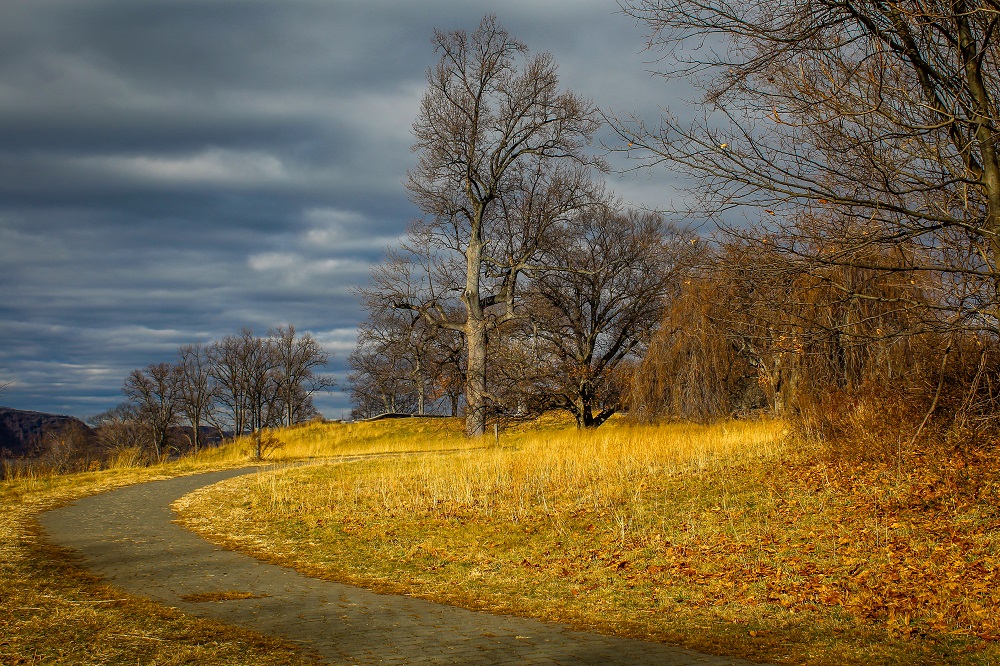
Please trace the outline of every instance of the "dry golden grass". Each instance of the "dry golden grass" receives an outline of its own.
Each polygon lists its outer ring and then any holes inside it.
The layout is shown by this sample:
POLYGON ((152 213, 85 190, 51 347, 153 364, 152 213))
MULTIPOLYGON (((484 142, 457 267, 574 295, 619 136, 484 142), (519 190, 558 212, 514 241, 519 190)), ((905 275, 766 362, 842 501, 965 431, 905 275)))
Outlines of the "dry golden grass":
MULTIPOLYGON (((362 460, 340 465, 307 467, 232 480, 185 498, 178 504, 189 525, 217 541, 316 575, 465 606, 571 622, 577 626, 780 663, 841 664, 998 663, 1000 654, 991 634, 997 615, 998 569, 984 563, 997 552, 998 541, 990 494, 973 502, 968 497, 923 521, 925 507, 913 503, 914 492, 925 493, 927 478, 875 468, 855 470, 824 462, 817 452, 789 440, 780 422, 736 422, 707 427, 690 425, 632 426, 617 421, 594 432, 579 432, 564 422, 549 420, 538 429, 522 428, 481 449, 362 460), (930 565, 918 571, 922 555, 930 565)), ((460 448, 461 440, 447 440, 458 425, 384 422, 362 425, 354 453, 364 453, 368 442, 395 437, 395 451, 414 451, 424 446, 460 448)), ((347 426, 314 426, 307 436, 291 434, 288 450, 312 441, 314 455, 349 447, 347 426)))
MULTIPOLYGON (((465 439, 462 421, 457 419, 410 418, 358 423, 332 423, 314 422, 264 433, 263 438, 272 441, 266 449, 264 459, 269 462, 295 461, 357 455, 415 453, 446 450, 479 448, 483 444, 465 439)), ((194 460, 204 464, 215 463, 237 464, 245 461, 254 454, 255 442, 249 437, 245 437, 224 446, 203 451, 194 460)))
MULTIPOLYGON (((345 425, 313 424, 270 434, 282 445, 268 453, 273 461, 343 461, 235 479, 182 500, 187 521, 213 539, 316 575, 477 608, 562 620, 586 628, 671 642, 773 662, 827 664, 1000 663, 996 639, 1000 591, 1000 461, 987 454, 917 454, 886 464, 846 465, 833 462, 785 437, 781 423, 757 422, 636 427, 616 421, 592 433, 579 433, 564 419, 552 417, 501 434, 500 442, 464 440, 457 420, 418 419, 345 425)), ((59 552, 40 543, 33 517, 37 512, 83 495, 153 478, 246 464, 249 444, 238 442, 171 465, 134 469, 129 455, 121 456, 121 469, 60 477, 29 474, 0 484, 0 663, 297 663, 301 658, 280 642, 193 618, 117 592, 79 571, 59 552)))
POLYGON ((61 476, 28 473, 0 484, 0 664, 109 664, 132 663, 155 664, 315 664, 285 642, 215 622, 196 619, 139 598, 119 592, 75 566, 68 552, 46 545, 40 537, 35 517, 39 512, 83 496, 137 482, 208 469, 207 465, 189 460, 178 464, 61 476))
MULTIPOLYGON (((84 496, 135 483, 179 475, 247 465, 251 442, 241 440, 166 464, 143 467, 139 450, 124 450, 109 460, 108 469, 80 474, 59 475, 30 468, 9 469, 6 480, 0 481, 0 664, 62 663, 67 664, 147 663, 152 664, 278 664, 313 663, 281 641, 209 621, 199 620, 115 590, 77 568, 68 554, 43 543, 34 517, 40 512, 84 496)), ((426 421, 398 423, 395 430, 374 423, 334 427, 312 424, 281 431, 283 447, 269 452, 268 462, 293 462, 299 459, 404 453, 408 449, 399 444, 408 438, 392 434, 408 433, 421 440, 416 451, 474 446, 461 437, 461 426, 452 421, 426 421)), ((239 598, 239 591, 208 594, 205 602, 239 598)))

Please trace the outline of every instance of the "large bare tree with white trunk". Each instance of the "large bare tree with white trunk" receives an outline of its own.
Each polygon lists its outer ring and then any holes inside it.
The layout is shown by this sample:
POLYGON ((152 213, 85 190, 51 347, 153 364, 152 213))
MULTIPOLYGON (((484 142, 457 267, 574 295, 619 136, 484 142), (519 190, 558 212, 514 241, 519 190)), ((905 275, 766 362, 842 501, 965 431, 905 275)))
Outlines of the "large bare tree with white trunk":
POLYGON ((419 312, 432 325, 458 331, 465 337, 468 354, 466 386, 467 434, 476 437, 485 433, 489 399, 486 377, 488 333, 514 317, 519 279, 536 258, 538 245, 551 226, 581 205, 589 187, 585 166, 596 163, 582 151, 601 124, 593 104, 572 93, 559 90, 556 66, 550 54, 530 54, 526 46, 509 35, 492 15, 484 18, 474 33, 436 31, 433 41, 441 59, 428 73, 428 88, 413 128, 419 163, 408 173, 407 188, 424 216, 411 230, 411 239, 422 247, 438 276, 446 275, 450 280, 433 291, 400 295, 394 305, 419 312))

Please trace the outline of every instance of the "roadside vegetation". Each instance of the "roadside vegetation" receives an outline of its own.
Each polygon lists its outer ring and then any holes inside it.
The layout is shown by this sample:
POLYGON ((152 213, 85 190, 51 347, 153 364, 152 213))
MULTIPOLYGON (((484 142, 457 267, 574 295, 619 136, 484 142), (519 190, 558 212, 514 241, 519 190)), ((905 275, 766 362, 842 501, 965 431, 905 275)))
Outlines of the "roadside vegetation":
POLYGON ((1000 440, 1000 182, 997 8, 993 3, 841 2, 635 0, 619 4, 644 30, 660 74, 695 84, 704 96, 654 119, 594 108, 568 90, 555 101, 556 71, 548 54, 532 54, 488 15, 474 31, 435 32, 440 62, 430 72, 414 132, 417 161, 405 184, 422 215, 359 292, 368 311, 349 378, 358 416, 401 409, 464 414, 469 435, 555 409, 571 414, 581 431, 509 438, 496 449, 409 462, 364 461, 335 472, 301 470, 240 487, 226 521, 254 534, 243 546, 321 573, 505 612, 572 618, 582 624, 782 663, 995 663, 997 659, 997 444, 1000 440), (598 162, 579 149, 593 138, 598 115, 617 135, 603 146, 634 170, 667 168, 688 183, 683 211, 648 221, 608 194, 598 162), (762 456, 752 438, 703 464, 676 430, 734 428, 732 419, 780 418, 789 436, 762 456))
MULTIPOLYGON (((102 471, 61 474, 57 468, 34 466, 8 468, 6 478, 0 481, 0 663, 5 665, 38 664, 282 664, 315 663, 288 643, 253 632, 187 616, 180 612, 121 592, 81 569, 70 554, 45 543, 35 520, 36 514, 82 497, 131 484, 175 476, 252 464, 257 441, 250 437, 168 463, 151 464, 135 450, 107 460, 102 471)), ((407 446, 424 451, 450 446, 470 446, 457 432, 451 440, 441 436, 418 443, 394 438, 393 432, 361 425, 340 427, 333 436, 319 437, 317 425, 303 426, 287 431, 296 435, 292 444, 267 450, 271 463, 317 456, 378 454, 400 452, 407 446)))
POLYGON ((44 543, 34 518, 40 512, 77 498, 134 483, 207 469, 205 464, 185 463, 141 468, 118 468, 92 473, 38 475, 32 472, 0 482, 0 663, 13 665, 146 663, 151 664, 231 664, 235 663, 282 664, 311 663, 282 641, 214 622, 193 619, 175 610, 120 592, 74 565, 71 555, 44 543))
MULTIPOLYGON (((637 425, 618 418, 597 431, 579 430, 564 419, 550 416, 534 424, 501 432, 499 443, 463 451, 365 459, 338 465, 307 466, 230 480, 183 498, 177 505, 184 523, 215 542, 318 576, 468 607, 566 622, 582 628, 673 643, 775 663, 836 664, 997 663, 1000 603, 996 537, 1000 466, 991 456, 937 449, 859 466, 821 446, 805 444, 782 421, 729 421, 706 426, 690 424, 637 425)), ((301 449, 320 455, 324 438, 331 452, 375 450, 374 442, 392 440, 395 451, 418 451, 462 441, 460 419, 413 419, 362 424, 314 426, 278 432, 287 453, 301 449)))
MULTIPOLYGON (((569 415, 550 415, 499 431, 499 438, 466 439, 462 419, 418 418, 348 424, 316 422, 264 433, 268 462, 304 463, 227 481, 183 498, 177 507, 185 524, 220 544, 321 577, 493 612, 534 616, 592 630, 668 642, 775 663, 822 664, 997 663, 1000 604, 997 564, 1000 463, 985 453, 928 444, 860 463, 829 444, 803 439, 786 421, 768 420, 642 424, 617 416, 598 430, 577 429, 569 415)), ((175 462, 142 467, 125 458, 113 469, 75 474, 28 474, 0 482, 0 659, 5 663, 113 663, 127 658, 149 663, 294 663, 305 658, 277 640, 190 617, 114 590, 76 567, 69 555, 43 544, 33 518, 38 512, 84 495, 157 478, 248 464, 258 441, 250 437, 175 462)))

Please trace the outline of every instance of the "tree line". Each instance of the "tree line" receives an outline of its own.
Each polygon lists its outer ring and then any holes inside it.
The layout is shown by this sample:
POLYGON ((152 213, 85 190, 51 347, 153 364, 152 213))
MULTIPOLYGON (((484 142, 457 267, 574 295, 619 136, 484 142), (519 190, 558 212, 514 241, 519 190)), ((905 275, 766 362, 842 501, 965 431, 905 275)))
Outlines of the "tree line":
POLYGON ((215 437, 253 435, 254 455, 261 457, 267 444, 260 432, 266 428, 292 425, 318 417, 312 395, 335 385, 333 378, 321 372, 329 361, 329 356, 309 333, 301 335, 290 325, 277 327, 261 338, 247 328, 209 344, 192 344, 179 347, 175 361, 157 363, 133 370, 124 381, 122 389, 126 401, 88 420, 105 446, 112 450, 140 449, 156 460, 181 447, 196 452, 205 445, 207 431, 214 431, 215 437))
POLYGON ((623 3, 625 11, 648 28, 648 46, 668 53, 664 76, 694 77, 706 94, 693 123, 666 113, 654 126, 635 116, 607 114, 628 153, 651 168, 667 167, 691 178, 692 211, 717 221, 719 230, 708 267, 699 271, 682 300, 671 302, 643 369, 636 403, 647 409, 700 414, 727 413, 749 394, 777 413, 790 415, 803 430, 828 440, 904 449, 922 436, 952 443, 983 443, 997 434, 997 380, 1000 376, 1000 235, 1000 155, 997 151, 1000 5, 994 2, 933 2, 906 0, 879 3, 770 0, 738 6, 725 0, 635 0, 623 3), (680 323, 702 321, 700 330, 680 323))
POLYGON ((932 431, 976 438, 995 426, 1000 330, 1000 163, 997 128, 999 6, 992 2, 889 2, 632 0, 622 9, 648 28, 648 46, 663 54, 664 76, 692 80, 705 91, 693 123, 668 114, 656 121, 595 108, 589 101, 559 88, 555 64, 549 54, 532 54, 488 15, 474 32, 435 32, 439 63, 428 72, 428 86, 413 130, 418 161, 405 183, 422 215, 360 293, 369 313, 352 357, 352 392, 358 413, 403 409, 465 412, 468 435, 483 434, 487 419, 557 407, 572 412, 581 426, 596 426, 623 408, 640 417, 706 420, 766 410, 788 417, 813 435, 864 439, 888 430, 909 441, 932 431), (688 218, 714 221, 714 233, 698 236, 654 214, 622 207, 600 182, 603 160, 586 152, 602 122, 619 137, 613 146, 640 168, 670 170, 690 178, 688 218))
POLYGON ((473 32, 436 32, 434 42, 441 59, 428 73, 428 85, 414 129, 419 164, 408 172, 406 187, 423 216, 409 226, 404 244, 373 270, 371 283, 359 292, 370 315, 360 328, 358 349, 349 357, 355 414, 402 410, 464 412, 469 436, 483 435, 488 419, 527 415, 552 407, 571 411, 581 426, 598 426, 623 406, 620 375, 646 344, 662 306, 698 239, 666 223, 660 215, 624 207, 595 176, 606 165, 585 150, 603 121, 592 103, 559 87, 555 63, 549 54, 532 54, 490 15, 473 32))

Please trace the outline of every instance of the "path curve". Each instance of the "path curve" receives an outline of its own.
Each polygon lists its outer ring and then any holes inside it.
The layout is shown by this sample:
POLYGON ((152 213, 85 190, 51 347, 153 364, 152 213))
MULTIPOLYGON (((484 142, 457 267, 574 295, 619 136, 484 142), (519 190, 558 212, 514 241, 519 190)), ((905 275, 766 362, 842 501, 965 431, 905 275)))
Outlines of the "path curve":
POLYGON ((557 624, 467 610, 403 596, 378 594, 358 587, 306 577, 290 569, 258 561, 250 556, 221 549, 173 522, 172 502, 196 489, 257 470, 252 468, 200 474, 140 484, 92 496, 40 515, 39 522, 51 542, 78 551, 87 567, 121 589, 191 613, 290 639, 333 663, 372 664, 634 664, 732 666, 750 662, 702 654, 661 644, 575 631, 557 624), (251 592, 259 598, 204 602, 188 602, 182 598, 196 593, 251 592))

